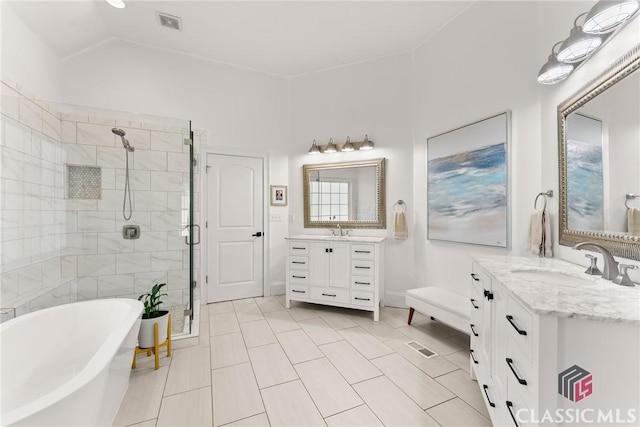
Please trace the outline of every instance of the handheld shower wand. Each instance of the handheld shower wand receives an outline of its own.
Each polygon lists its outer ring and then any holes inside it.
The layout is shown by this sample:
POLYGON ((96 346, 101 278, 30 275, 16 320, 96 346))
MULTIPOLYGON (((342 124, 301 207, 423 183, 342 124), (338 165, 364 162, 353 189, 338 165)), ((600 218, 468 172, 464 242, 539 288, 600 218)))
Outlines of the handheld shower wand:
POLYGON ((135 148, 131 146, 129 142, 125 137, 126 133, 124 130, 117 128, 112 128, 112 132, 116 135, 121 137, 122 143, 126 151, 126 165, 125 184, 125 188, 123 204, 123 216, 125 220, 130 220, 132 215, 132 208, 130 188, 129 179, 129 157, 128 159, 129 152, 134 152, 135 148), (128 217, 126 211, 126 207, 127 197, 129 202, 128 217))

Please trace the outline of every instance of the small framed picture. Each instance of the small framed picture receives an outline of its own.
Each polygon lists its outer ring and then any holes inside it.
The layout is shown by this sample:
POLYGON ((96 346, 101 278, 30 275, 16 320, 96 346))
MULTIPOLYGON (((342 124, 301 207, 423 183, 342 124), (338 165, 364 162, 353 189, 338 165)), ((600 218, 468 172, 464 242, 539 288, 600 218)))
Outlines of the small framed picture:
POLYGON ((287 186, 277 185, 270 185, 270 204, 273 206, 287 206, 288 203, 287 186))

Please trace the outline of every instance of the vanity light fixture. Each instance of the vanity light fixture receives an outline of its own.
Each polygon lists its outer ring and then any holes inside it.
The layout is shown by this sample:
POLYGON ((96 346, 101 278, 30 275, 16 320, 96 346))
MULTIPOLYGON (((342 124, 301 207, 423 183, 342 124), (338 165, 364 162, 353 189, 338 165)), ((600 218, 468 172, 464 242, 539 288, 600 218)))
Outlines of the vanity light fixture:
POLYGON ((590 10, 583 25, 583 32, 590 34, 603 34, 608 33, 614 30, 625 21, 629 19, 640 7, 638 0, 601 0, 590 10))
POLYGON ((365 135, 365 138, 362 144, 360 145, 359 150, 371 150, 375 147, 374 146, 373 142, 368 139, 368 135, 365 135))
POLYGON ((538 82, 542 84, 555 84, 567 78, 574 68, 574 65, 561 62, 556 59, 555 48, 563 42, 557 42, 552 48, 552 53, 549 55, 547 63, 543 65, 538 74, 538 82))
POLYGON ((350 152, 355 150, 354 146, 353 145, 350 140, 350 138, 348 135, 346 141, 344 144, 341 149, 342 152, 350 152))
POLYGON ((319 148, 315 139, 314 138, 312 145, 308 151, 308 154, 314 155, 316 154, 320 154, 321 152, 319 148))
POLYGON ((325 153, 333 153, 337 152, 337 149, 334 143, 332 138, 331 137, 328 144, 324 150, 325 153))
POLYGON ((579 18, 586 15, 588 13, 583 13, 576 18, 574 22, 574 26, 571 30, 569 36, 562 44, 557 55, 557 60, 568 63, 574 63, 579 62, 585 59, 602 44, 602 39, 597 35, 584 33, 582 26, 577 24, 579 18))
POLYGON ((110 5, 115 8, 122 9, 126 7, 126 4, 124 0, 106 0, 106 2, 110 5))

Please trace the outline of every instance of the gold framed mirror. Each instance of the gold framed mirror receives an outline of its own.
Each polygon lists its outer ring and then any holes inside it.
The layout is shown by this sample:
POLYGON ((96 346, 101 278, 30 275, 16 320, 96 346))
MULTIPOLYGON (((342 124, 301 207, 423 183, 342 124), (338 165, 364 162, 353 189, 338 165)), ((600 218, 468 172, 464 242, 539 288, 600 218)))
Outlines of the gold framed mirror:
POLYGON ((596 242, 606 247, 615 255, 634 260, 640 260, 640 222, 636 225, 628 214, 634 208, 640 208, 640 198, 634 198, 640 191, 640 105, 640 44, 632 49, 581 90, 558 106, 558 130, 560 206, 560 245, 571 246, 584 241, 596 242))
POLYGON ((305 164, 303 168, 304 228, 334 228, 338 226, 347 229, 365 228, 378 229, 386 228, 385 166, 385 165, 385 158, 371 160, 323 164, 305 164))

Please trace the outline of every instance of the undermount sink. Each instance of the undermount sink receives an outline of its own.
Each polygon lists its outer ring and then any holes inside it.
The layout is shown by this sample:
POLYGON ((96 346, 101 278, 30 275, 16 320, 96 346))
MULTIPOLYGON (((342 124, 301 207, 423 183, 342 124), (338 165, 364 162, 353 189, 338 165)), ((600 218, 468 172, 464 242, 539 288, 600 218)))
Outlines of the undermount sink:
POLYGON ((528 281, 537 282, 541 282, 552 285, 588 285, 593 284, 593 279, 577 277, 576 276, 559 271, 539 269, 515 269, 510 271, 519 278, 528 281))

